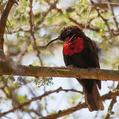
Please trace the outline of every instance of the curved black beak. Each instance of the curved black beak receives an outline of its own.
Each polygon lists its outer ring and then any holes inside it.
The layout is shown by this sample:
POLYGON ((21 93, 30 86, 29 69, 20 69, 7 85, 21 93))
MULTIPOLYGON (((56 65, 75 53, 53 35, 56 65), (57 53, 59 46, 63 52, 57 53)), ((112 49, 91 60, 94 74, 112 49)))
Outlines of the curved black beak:
POLYGON ((46 46, 47 47, 53 42, 61 39, 59 38, 61 37, 58 37, 54 39, 49 42, 48 43, 46 46))

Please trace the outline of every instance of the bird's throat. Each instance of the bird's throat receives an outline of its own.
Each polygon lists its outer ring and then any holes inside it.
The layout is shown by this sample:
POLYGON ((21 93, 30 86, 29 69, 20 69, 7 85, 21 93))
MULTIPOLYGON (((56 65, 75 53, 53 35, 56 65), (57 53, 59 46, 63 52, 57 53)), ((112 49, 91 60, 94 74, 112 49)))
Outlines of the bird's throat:
POLYGON ((69 56, 82 52, 84 48, 84 40, 82 38, 78 37, 74 40, 70 40, 70 38, 68 39, 64 42, 63 51, 64 55, 69 55, 69 56))

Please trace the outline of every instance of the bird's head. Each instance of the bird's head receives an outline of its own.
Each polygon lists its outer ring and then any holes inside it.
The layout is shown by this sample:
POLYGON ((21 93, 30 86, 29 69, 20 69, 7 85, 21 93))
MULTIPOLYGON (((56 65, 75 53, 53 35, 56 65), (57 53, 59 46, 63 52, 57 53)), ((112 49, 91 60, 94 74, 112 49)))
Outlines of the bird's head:
POLYGON ((72 39, 77 36, 80 35, 81 35, 82 32, 79 27, 75 26, 68 26, 70 27, 65 27, 61 32, 60 37, 59 37, 61 41, 66 41, 67 39, 71 39, 72 37, 72 39))
POLYGON ((73 40, 75 38, 73 37, 82 36, 83 38, 84 34, 81 29, 77 26, 67 26, 69 27, 64 27, 61 31, 60 35, 55 39, 51 40, 47 45, 48 46, 53 42, 57 40, 65 41, 71 39, 69 40, 73 40))

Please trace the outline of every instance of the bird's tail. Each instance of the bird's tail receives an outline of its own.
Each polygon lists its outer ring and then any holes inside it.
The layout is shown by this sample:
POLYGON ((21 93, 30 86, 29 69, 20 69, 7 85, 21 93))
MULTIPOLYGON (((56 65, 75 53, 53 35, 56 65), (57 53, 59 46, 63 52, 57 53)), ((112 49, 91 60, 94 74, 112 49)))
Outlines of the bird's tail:
POLYGON ((103 103, 98 90, 96 83, 94 83, 91 91, 87 90, 88 89, 84 87, 84 92, 86 104, 87 104, 90 111, 92 111, 103 110, 104 108, 103 103))

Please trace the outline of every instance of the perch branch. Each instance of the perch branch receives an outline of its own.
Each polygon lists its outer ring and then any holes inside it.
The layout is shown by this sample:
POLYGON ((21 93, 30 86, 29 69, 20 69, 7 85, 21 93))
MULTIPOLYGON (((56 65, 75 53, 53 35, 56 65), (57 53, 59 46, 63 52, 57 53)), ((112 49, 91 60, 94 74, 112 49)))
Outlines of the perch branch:
POLYGON ((71 68, 67 67, 69 68, 63 67, 48 67, 32 66, 17 65, 13 62, 5 62, 1 61, 0 64, 0 75, 17 75, 26 76, 43 77, 70 77, 84 79, 92 79, 96 80, 94 79, 101 80, 108 80, 119 81, 119 73, 118 69, 117 71, 112 70, 98 69, 93 68, 87 69, 71 68))

